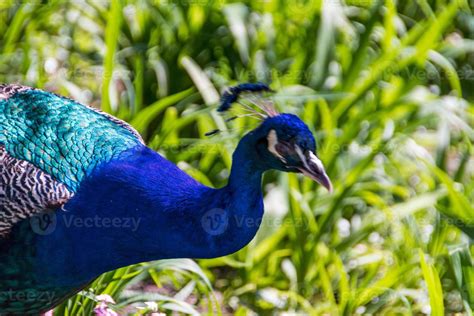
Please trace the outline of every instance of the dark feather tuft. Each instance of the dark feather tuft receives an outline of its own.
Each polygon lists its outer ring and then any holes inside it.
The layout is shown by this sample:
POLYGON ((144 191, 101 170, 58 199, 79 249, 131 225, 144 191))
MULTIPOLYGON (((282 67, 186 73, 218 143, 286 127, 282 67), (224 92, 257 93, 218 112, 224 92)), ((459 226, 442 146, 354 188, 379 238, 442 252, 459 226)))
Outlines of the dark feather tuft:
POLYGON ((240 94, 244 92, 260 92, 267 91, 271 92, 272 91, 269 86, 263 83, 257 82, 259 83, 244 83, 228 88, 228 90, 224 92, 222 96, 220 105, 218 109, 219 112, 223 112, 228 110, 234 102, 238 100, 240 94))

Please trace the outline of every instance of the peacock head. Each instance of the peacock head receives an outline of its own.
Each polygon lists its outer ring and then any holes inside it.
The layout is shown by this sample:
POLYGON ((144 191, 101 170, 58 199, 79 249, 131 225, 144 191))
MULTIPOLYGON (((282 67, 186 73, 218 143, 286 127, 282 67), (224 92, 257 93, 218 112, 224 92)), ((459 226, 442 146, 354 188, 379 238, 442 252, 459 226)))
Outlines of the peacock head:
POLYGON ((259 135, 257 142, 257 148, 258 156, 264 163, 268 169, 273 169, 288 172, 295 172, 304 174, 324 186, 328 191, 332 192, 332 185, 330 180, 321 161, 317 156, 316 149, 316 142, 308 126, 296 115, 283 113, 265 119, 259 127, 255 131, 255 135, 259 135))
MULTIPOLYGON (((252 114, 248 114, 264 120, 257 128, 248 135, 252 138, 252 145, 255 144, 259 163, 264 169, 274 169, 286 172, 295 172, 304 174, 322 185, 331 192, 332 190, 332 185, 330 180, 321 161, 317 156, 316 149, 316 142, 308 126, 299 118, 295 115, 285 113, 279 114, 271 102, 264 100, 250 102, 257 107, 261 112, 256 111, 249 106, 241 103, 252 114)), ((229 110, 233 103, 239 103, 239 99, 243 93, 254 93, 269 92, 273 91, 266 84, 260 83, 244 83, 229 88, 223 93, 220 105, 218 111, 223 112, 229 110)))

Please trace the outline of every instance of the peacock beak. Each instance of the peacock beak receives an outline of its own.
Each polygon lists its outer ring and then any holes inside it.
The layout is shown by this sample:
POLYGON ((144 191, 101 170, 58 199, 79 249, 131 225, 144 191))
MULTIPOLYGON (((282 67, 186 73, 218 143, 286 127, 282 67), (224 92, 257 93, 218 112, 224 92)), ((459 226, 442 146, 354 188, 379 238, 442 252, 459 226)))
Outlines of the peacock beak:
POLYGON ((312 152, 308 150, 304 154, 297 146, 297 151, 303 163, 303 167, 298 167, 299 170, 305 175, 317 182, 323 186, 331 193, 333 190, 332 184, 330 180, 320 159, 312 152))

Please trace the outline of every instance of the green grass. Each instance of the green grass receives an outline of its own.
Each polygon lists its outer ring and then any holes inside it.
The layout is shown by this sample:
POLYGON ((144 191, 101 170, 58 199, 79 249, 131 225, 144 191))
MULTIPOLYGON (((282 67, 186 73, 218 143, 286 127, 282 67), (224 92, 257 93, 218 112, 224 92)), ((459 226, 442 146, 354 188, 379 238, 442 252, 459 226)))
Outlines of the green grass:
POLYGON ((309 180, 293 175, 270 172, 264 178, 266 214, 256 240, 234 255, 208 260, 171 260, 136 265, 105 274, 87 289, 55 309, 57 315, 89 315, 97 303, 94 295, 104 293, 114 296, 116 311, 138 315, 146 313, 143 302, 156 301, 161 312, 251 315, 272 315, 283 311, 313 315, 398 314, 471 314, 474 303, 474 269, 470 239, 474 237, 474 131, 474 21, 472 0, 440 1, 349 1, 339 6, 337 1, 265 1, 234 3, 223 1, 119 1, 110 6, 96 1, 76 2, 52 1, 46 4, 9 1, 0 3, 0 82, 19 82, 61 93, 98 107, 130 122, 144 137, 147 143, 201 182, 216 187, 225 185, 233 150, 241 136, 258 123, 250 118, 241 118, 228 124, 215 110, 221 88, 241 81, 265 81, 277 91, 273 99, 280 111, 296 113, 316 132, 319 156, 326 165, 336 191, 331 195, 309 180), (218 136, 207 137, 203 134, 217 128, 225 131, 218 136))

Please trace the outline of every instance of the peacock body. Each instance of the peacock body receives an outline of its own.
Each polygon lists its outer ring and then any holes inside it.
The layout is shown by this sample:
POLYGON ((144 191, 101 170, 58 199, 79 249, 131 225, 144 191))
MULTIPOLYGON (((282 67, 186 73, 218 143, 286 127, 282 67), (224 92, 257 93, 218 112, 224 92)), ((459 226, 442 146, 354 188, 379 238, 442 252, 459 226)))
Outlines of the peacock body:
POLYGON ((140 262, 168 258, 206 258, 222 256, 239 250, 253 238, 263 215, 261 180, 263 172, 270 169, 304 173, 330 189, 330 183, 319 160, 315 154, 316 144, 307 126, 294 115, 271 113, 257 128, 243 137, 234 153, 228 185, 217 190, 198 183, 175 165, 147 147, 138 133, 125 123, 111 116, 56 94, 17 85, 0 85, 0 294, 0 313, 36 313, 48 310, 84 287, 102 273, 120 267, 140 262))

